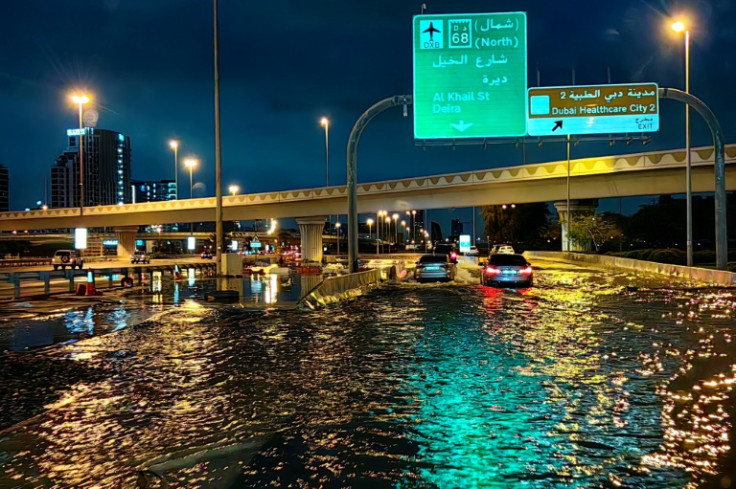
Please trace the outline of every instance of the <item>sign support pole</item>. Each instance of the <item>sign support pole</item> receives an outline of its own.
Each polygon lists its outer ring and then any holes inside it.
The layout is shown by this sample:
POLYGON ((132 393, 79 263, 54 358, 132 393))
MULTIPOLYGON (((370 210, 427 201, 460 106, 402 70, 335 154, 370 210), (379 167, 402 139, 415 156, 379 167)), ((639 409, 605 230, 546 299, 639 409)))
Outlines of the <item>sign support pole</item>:
POLYGON ((570 176, 571 154, 570 136, 568 133, 566 140, 567 167, 566 188, 566 230, 567 230, 565 238, 566 238, 566 242, 565 247, 567 252, 570 252, 570 236, 569 236, 571 220, 570 199, 570 176))
POLYGON ((661 99, 668 98, 682 102, 692 107, 702 116, 710 129, 713 137, 714 147, 714 185, 716 248, 716 269, 721 270, 727 270, 728 251, 726 209, 724 137, 720 124, 710 108, 698 98, 690 94, 676 89, 666 88, 659 88, 658 93, 661 99))
POLYGON ((403 105, 407 106, 412 104, 412 95, 403 95, 385 98, 367 109, 356 122, 350 134, 347 149, 347 182, 348 204, 348 265, 350 273, 357 273, 359 268, 358 259, 358 223, 357 200, 357 153, 360 137, 367 124, 380 113, 390 108, 403 105))

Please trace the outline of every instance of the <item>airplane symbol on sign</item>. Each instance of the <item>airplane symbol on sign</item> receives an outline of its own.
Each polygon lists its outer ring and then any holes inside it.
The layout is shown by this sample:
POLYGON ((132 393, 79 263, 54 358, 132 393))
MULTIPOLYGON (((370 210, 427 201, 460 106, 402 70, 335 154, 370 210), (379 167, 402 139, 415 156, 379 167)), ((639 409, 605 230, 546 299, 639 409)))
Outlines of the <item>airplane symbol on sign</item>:
POLYGON ((430 37, 430 42, 431 40, 432 42, 434 33, 440 33, 440 30, 439 30, 434 27, 432 22, 430 22, 430 27, 421 32, 424 33, 429 33, 430 37))

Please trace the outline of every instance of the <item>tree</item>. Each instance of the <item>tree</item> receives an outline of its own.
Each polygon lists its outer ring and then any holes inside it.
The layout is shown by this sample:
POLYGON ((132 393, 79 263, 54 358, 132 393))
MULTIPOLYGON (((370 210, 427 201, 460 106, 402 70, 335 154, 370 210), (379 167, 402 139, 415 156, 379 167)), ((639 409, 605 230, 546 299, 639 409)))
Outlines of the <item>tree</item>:
POLYGON ((568 236, 571 241, 581 247, 592 241, 596 254, 606 242, 622 238, 622 231, 611 217, 605 214, 597 216, 589 212, 582 212, 580 213, 574 213, 571 217, 568 229, 568 236))
POLYGON ((549 211, 546 203, 534 203, 530 204, 524 204, 501 206, 486 206, 481 209, 481 213, 484 220, 486 232, 492 242, 524 243, 528 246, 538 246, 542 241, 541 232, 547 223, 547 218, 549 211))

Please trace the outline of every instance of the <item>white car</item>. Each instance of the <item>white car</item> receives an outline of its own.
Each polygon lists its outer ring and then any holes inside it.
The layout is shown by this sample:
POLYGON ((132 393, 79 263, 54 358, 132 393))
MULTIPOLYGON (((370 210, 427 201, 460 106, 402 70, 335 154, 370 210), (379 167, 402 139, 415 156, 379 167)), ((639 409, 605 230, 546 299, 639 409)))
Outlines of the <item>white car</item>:
POLYGON ((80 256, 78 251, 74 250, 57 250, 52 258, 51 263, 53 266, 54 270, 58 270, 60 267, 63 271, 67 266, 73 269, 76 267, 82 269, 84 265, 84 259, 80 256))
POLYGON ((509 245, 494 245, 492 248, 490 253, 491 255, 496 254, 515 254, 515 251, 513 247, 509 245))

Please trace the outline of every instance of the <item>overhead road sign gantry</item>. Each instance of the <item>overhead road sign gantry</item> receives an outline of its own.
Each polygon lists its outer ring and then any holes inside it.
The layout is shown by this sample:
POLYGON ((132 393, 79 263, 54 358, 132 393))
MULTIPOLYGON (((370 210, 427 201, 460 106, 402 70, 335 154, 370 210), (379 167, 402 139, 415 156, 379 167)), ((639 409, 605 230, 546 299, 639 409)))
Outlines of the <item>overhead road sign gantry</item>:
POLYGON ((414 134, 416 139, 439 139, 514 137, 526 135, 527 71, 527 21, 525 12, 430 15, 415 16, 413 20, 414 86, 413 98, 414 108, 414 134))
POLYGON ((626 133, 654 132, 659 130, 659 115, 658 110, 659 100, 657 83, 643 83, 637 84, 575 86, 528 88, 528 106, 529 110, 527 124, 529 136, 574 135, 626 133))

